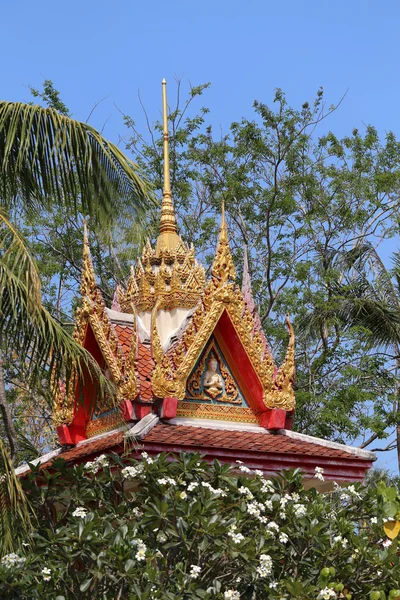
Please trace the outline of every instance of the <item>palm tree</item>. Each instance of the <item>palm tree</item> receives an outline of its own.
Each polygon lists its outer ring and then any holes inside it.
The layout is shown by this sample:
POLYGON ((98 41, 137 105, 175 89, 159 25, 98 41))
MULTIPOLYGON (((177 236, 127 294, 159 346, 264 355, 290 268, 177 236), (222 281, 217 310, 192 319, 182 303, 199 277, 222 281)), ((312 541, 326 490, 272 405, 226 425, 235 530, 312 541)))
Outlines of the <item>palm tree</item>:
POLYGON ((17 547, 19 538, 29 533, 30 521, 25 498, 12 467, 12 461, 17 451, 17 436, 7 404, 3 372, 3 354, 18 353, 18 360, 26 362, 29 376, 33 382, 64 376, 67 380, 73 371, 81 373, 84 365, 98 378, 104 392, 110 392, 108 383, 89 354, 79 346, 42 305, 39 274, 35 263, 23 238, 11 217, 22 213, 34 213, 53 206, 63 206, 77 213, 77 207, 97 222, 106 225, 116 211, 121 200, 128 204, 133 216, 140 218, 152 199, 148 185, 141 177, 137 166, 132 162, 114 145, 103 138, 94 128, 62 114, 51 108, 1 101, 0 106, 0 377, 0 410, 9 444, 10 455, 0 439, 0 556, 17 547))
MULTIPOLYGON (((304 319, 301 325, 303 331, 318 335, 322 327, 338 326, 343 331, 352 327, 358 327, 358 337, 365 342, 366 350, 373 348, 380 348, 389 352, 389 359, 394 360, 396 379, 395 400, 393 406, 393 420, 396 425, 395 440, 386 449, 397 449, 398 467, 400 473, 400 385, 399 381, 400 367, 400 253, 393 255, 393 269, 387 269, 374 246, 364 241, 342 256, 337 266, 341 275, 336 284, 332 284, 332 296, 327 304, 321 305, 304 319)), ((378 434, 372 434, 361 447, 365 447, 377 438, 378 434)))
MULTIPOLYGON (((68 378, 72 369, 84 363, 101 378, 95 363, 49 313, 41 303, 40 280, 36 265, 22 236, 12 218, 19 214, 41 211, 51 206, 65 206, 76 213, 78 207, 97 222, 106 226, 116 212, 121 201, 128 205, 133 216, 140 219, 152 200, 149 186, 141 177, 137 166, 132 162, 114 145, 106 140, 92 127, 61 114, 54 109, 33 105, 0 101, 0 342, 2 351, 9 355, 17 349, 19 360, 26 361, 32 379, 63 375, 68 378)), ((5 424, 12 455, 15 455, 16 434, 8 414, 0 360, 0 408, 5 424)))

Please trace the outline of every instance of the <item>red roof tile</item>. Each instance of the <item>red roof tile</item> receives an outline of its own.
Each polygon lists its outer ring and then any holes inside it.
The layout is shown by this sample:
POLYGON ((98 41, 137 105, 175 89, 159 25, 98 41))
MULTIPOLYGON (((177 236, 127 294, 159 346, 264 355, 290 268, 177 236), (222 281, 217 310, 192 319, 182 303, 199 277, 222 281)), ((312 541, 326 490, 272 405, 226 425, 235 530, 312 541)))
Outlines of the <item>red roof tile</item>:
MULTIPOLYGON (((268 460, 268 457, 289 456, 300 462, 303 459, 320 459, 324 458, 340 462, 344 459, 348 462, 365 463, 367 469, 371 460, 358 457, 345 450, 323 446, 317 443, 290 438, 281 434, 268 434, 243 431, 222 430, 188 426, 159 423, 151 430, 141 442, 146 450, 146 445, 156 447, 158 452, 165 451, 191 451, 210 452, 214 449, 233 458, 245 453, 247 457, 252 456, 268 460)), ((118 432, 104 437, 86 442, 74 448, 65 451, 58 456, 72 462, 79 461, 88 456, 111 450, 123 452, 123 432, 118 432)))

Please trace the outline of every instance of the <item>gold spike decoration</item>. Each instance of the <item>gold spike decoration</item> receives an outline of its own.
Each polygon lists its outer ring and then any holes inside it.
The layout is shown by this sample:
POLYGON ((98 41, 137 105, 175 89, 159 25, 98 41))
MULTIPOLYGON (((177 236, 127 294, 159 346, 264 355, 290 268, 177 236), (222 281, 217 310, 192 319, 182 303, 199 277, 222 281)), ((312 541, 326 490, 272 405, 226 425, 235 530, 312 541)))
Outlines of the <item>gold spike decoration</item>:
MULTIPOLYGON (((88 324, 91 327, 113 381, 118 389, 124 381, 123 373, 125 361, 125 357, 117 336, 106 312, 102 295, 97 285, 91 257, 86 225, 84 222, 83 268, 80 288, 82 297, 82 302, 76 313, 73 337, 79 344, 84 345, 88 324)), ((55 384, 54 392, 53 419, 56 425, 72 423, 75 406, 75 392, 74 377, 72 377, 69 389, 65 390, 62 385, 55 384)), ((118 392, 114 398, 105 398, 101 409, 107 410, 115 407, 122 400, 118 392)))
POLYGON ((289 342, 284 363, 280 367, 275 377, 273 393, 265 399, 265 403, 268 408, 280 408, 289 411, 295 410, 295 396, 293 386, 295 375, 295 337, 293 327, 290 321, 289 315, 287 314, 286 319, 289 335, 289 342))
POLYGON ((214 260, 211 273, 215 286, 219 287, 228 282, 229 280, 234 281, 236 277, 236 272, 234 266, 229 244, 228 234, 225 216, 225 203, 223 199, 222 205, 220 230, 215 259, 214 260))
POLYGON ((179 243, 180 239, 177 233, 176 220, 171 191, 170 180, 169 145, 168 120, 167 98, 166 91, 166 81, 164 78, 162 82, 163 118, 163 143, 164 165, 164 178, 163 197, 161 210, 160 229, 160 233, 157 241, 156 250, 156 255, 160 256, 161 251, 174 251, 179 243))

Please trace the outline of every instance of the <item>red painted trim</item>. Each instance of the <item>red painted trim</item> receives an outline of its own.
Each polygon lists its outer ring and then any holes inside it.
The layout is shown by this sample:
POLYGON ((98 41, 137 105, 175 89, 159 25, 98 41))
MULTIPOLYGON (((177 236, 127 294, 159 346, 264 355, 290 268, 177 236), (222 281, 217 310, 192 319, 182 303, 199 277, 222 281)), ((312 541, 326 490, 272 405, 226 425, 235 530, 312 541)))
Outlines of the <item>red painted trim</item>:
POLYGON ((164 419, 170 419, 176 417, 178 404, 178 399, 174 397, 167 397, 163 399, 160 409, 160 417, 164 419))
POLYGON ((234 365, 228 364, 235 376, 235 367, 244 380, 250 392, 250 397, 246 399, 253 410, 257 413, 264 412, 266 408, 263 401, 263 391, 261 383, 255 371, 243 345, 229 316, 228 312, 224 310, 215 329, 216 341, 221 335, 234 362, 234 365))
POLYGON ((287 414, 285 410, 279 409, 268 409, 263 413, 261 414, 260 425, 264 428, 270 430, 275 430, 284 429, 286 424, 287 414))

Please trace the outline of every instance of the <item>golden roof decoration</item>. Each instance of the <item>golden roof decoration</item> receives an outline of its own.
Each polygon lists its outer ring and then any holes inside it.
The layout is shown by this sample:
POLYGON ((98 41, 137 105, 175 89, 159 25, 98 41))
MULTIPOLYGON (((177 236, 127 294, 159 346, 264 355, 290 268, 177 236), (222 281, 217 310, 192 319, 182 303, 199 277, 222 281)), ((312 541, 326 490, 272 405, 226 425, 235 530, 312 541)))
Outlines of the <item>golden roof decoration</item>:
POLYGON ((260 381, 263 391, 263 402, 266 408, 280 408, 290 411, 295 408, 295 398, 293 389, 294 371, 294 333, 288 317, 287 322, 289 333, 289 343, 285 361, 278 370, 264 338, 260 332, 257 320, 249 309, 240 288, 232 282, 236 275, 230 250, 223 204, 222 211, 221 226, 216 255, 212 269, 212 278, 207 286, 187 328, 172 350, 165 353, 161 344, 157 326, 157 313, 163 305, 159 299, 153 308, 151 325, 152 347, 155 364, 152 380, 153 391, 156 396, 161 397, 173 396, 182 401, 185 397, 187 380, 193 367, 211 336, 222 314, 226 310, 239 338, 260 381))
POLYGON ((132 302, 138 312, 151 311, 160 298, 163 310, 171 310, 175 308, 183 308, 190 309, 196 306, 200 300, 206 281, 204 268, 196 262, 193 245, 189 246, 184 242, 178 234, 170 183, 168 116, 167 112, 166 81, 163 79, 163 142, 164 164, 164 184, 159 233, 154 250, 149 240, 147 240, 135 269, 131 274, 125 294, 121 293, 121 307, 130 312, 129 306, 132 302))
MULTIPOLYGON (((80 288, 82 297, 82 302, 76 314, 73 337, 80 344, 84 346, 88 324, 92 329, 105 361, 106 366, 113 381, 117 387, 117 394, 112 398, 104 398, 101 404, 96 406, 103 411, 113 408, 123 399, 133 399, 137 394, 137 375, 135 369, 135 363, 137 344, 136 335, 132 335, 132 343, 130 351, 126 358, 121 347, 115 330, 107 314, 104 301, 100 290, 97 285, 91 257, 87 233, 86 224, 84 226, 83 263, 80 288)), ((72 376, 68 390, 62 385, 54 385, 54 392, 53 419, 56 425, 72 423, 75 406, 75 380, 72 376)))

